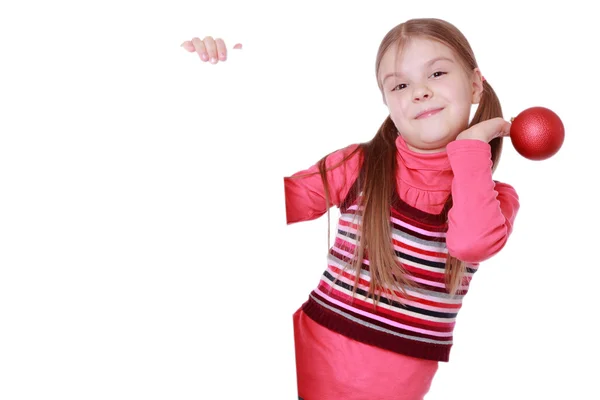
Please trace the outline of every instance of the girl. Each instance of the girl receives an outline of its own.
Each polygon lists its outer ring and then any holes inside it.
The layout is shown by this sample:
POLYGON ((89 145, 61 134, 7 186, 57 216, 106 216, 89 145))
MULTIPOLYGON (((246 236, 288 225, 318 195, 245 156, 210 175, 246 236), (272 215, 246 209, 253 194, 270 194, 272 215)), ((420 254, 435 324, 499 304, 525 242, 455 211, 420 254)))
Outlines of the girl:
MULTIPOLYGON (((500 157, 503 137, 508 135, 511 124, 503 119, 499 101, 491 86, 482 76, 468 41, 454 25, 440 19, 413 19, 394 27, 381 41, 375 64, 377 82, 389 114, 371 141, 345 147, 328 155, 311 167, 284 179, 287 224, 315 219, 328 212, 332 204, 341 209, 336 238, 329 251, 327 267, 318 284, 294 316, 298 397, 307 400, 344 399, 424 399, 440 362, 448 362, 456 318, 478 264, 502 250, 510 236, 519 206, 518 196, 512 186, 491 179, 500 157), (474 118, 469 121, 472 104, 478 104, 474 118)), ((222 53, 221 62, 227 58, 223 40, 208 37, 203 41, 197 38, 182 45, 189 51, 198 53, 203 60, 217 63, 217 52, 222 53)))

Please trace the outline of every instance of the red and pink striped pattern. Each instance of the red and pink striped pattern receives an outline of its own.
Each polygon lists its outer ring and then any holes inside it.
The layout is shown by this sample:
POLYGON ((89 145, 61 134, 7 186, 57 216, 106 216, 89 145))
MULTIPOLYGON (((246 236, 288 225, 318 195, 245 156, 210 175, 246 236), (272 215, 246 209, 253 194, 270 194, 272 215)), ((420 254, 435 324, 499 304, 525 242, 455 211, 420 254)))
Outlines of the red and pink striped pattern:
POLYGON ((341 214, 335 241, 329 252, 328 265, 317 287, 311 293, 303 309, 312 319, 332 330, 362 342, 409 356, 440 361, 448 361, 456 318, 468 289, 472 276, 476 272, 478 264, 470 264, 460 290, 453 298, 445 288, 445 267, 447 252, 445 240, 447 228, 445 211, 437 215, 424 212, 409 205, 396 196, 393 203, 391 216, 392 240, 396 255, 408 274, 408 278, 419 284, 419 289, 408 290, 409 298, 399 292, 395 294, 402 299, 402 303, 393 300, 391 296, 382 295, 378 305, 374 307, 374 299, 368 293, 370 279, 368 257, 364 258, 356 293, 353 297, 355 274, 350 268, 350 261, 356 245, 356 233, 361 221, 361 213, 357 206, 357 201, 345 201, 340 208, 341 214))

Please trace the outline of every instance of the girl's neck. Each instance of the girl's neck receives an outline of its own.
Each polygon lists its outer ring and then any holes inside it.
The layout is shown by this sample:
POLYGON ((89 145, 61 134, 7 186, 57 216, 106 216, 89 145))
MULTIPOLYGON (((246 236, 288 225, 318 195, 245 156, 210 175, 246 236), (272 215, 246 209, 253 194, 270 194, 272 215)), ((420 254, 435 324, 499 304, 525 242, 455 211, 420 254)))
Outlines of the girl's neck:
POLYGON ((398 134, 400 138, 404 143, 406 148, 414 153, 428 154, 435 153, 445 152, 446 150, 446 144, 442 147, 433 149, 425 149, 416 147, 412 145, 406 141, 401 136, 399 132, 398 134))
POLYGON ((409 202, 425 202, 438 205, 443 203, 451 189, 453 174, 447 152, 445 150, 436 152, 426 153, 417 152, 410 149, 402 137, 398 136, 396 140, 398 172, 397 180, 400 187, 401 195, 410 196, 409 202), (404 193, 409 190, 412 193, 404 193))
POLYGON ((422 149, 414 147, 410 144, 406 143, 407 148, 413 152, 416 153, 427 154, 444 152, 445 151, 445 147, 436 149, 422 149))
POLYGON ((442 170, 449 169, 450 166, 445 147, 436 151, 430 150, 424 150, 416 149, 408 144, 400 134, 396 140, 396 146, 399 154, 402 159, 409 168, 424 169, 433 169, 442 170))

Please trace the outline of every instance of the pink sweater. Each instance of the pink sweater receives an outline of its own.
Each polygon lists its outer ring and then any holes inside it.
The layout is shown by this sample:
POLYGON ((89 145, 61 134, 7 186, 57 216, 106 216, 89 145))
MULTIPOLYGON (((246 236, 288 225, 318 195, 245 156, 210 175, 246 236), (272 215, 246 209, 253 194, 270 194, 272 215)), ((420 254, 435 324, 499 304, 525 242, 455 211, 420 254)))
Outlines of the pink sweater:
MULTIPOLYGON (((396 256, 408 272, 407 278, 418 284, 420 288, 408 289, 409 295, 400 302, 385 294, 377 308, 368 292, 370 278, 368 258, 363 259, 360 280, 355 284, 354 272, 347 269, 356 244, 356 233, 362 220, 355 189, 351 188, 358 174, 360 155, 356 155, 345 164, 328 172, 331 186, 331 200, 341 211, 335 242, 329 252, 327 267, 318 284, 302 307, 302 313, 312 321, 328 329, 331 334, 320 338, 320 343, 336 343, 335 332, 353 340, 341 347, 347 349, 360 343, 419 359, 448 362, 453 340, 453 333, 457 316, 479 263, 497 253, 507 243, 519 205, 517 194, 511 186, 492 180, 490 144, 475 140, 454 141, 447 146, 446 151, 435 154, 423 154, 410 151, 402 138, 396 140, 398 168, 396 197, 392 203, 390 219, 393 246, 396 256), (449 253, 468 263, 459 293, 449 297, 445 283, 445 263, 449 253), (450 192, 453 198, 453 205, 446 219, 441 211, 450 192)), ((297 179, 284 178, 288 223, 315 219, 326 212, 323 186, 319 174, 297 179)), ((333 154, 328 160, 329 165, 336 163, 357 145, 352 145, 333 154)), ((299 173, 317 171, 315 166, 299 173)), ((398 362, 405 362, 406 358, 398 357, 398 362)))
MULTIPOLYGON (((491 148, 488 144, 478 140, 458 140, 450 143, 445 152, 425 154, 411 151, 401 136, 396 139, 398 170, 397 189, 401 199, 410 205, 425 212, 436 214, 440 212, 448 195, 452 192, 453 204, 448 216, 448 227, 446 235, 446 245, 449 253, 467 263, 478 263, 489 258, 501 250, 510 236, 519 206, 518 196, 513 186, 492 180, 491 167, 491 148)), ((284 178, 287 224, 315 219, 327 212, 323 187, 320 174, 300 179, 284 178)), ((358 175, 360 169, 358 152, 342 166, 328 172, 332 205, 339 207, 358 175)), ((357 147, 353 144, 332 154, 328 159, 328 167, 336 163, 357 147)), ((318 171, 317 165, 313 166, 294 175, 318 171)))

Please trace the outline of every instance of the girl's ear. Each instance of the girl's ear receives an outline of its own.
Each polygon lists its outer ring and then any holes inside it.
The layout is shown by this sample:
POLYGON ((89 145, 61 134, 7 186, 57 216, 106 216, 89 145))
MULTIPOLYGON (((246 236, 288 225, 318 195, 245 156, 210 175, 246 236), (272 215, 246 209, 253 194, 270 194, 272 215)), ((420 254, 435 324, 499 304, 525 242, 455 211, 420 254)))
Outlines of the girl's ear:
POLYGON ((478 104, 481 100, 482 95, 483 91, 483 83, 484 79, 479 68, 474 68, 472 76, 472 104, 478 104))

